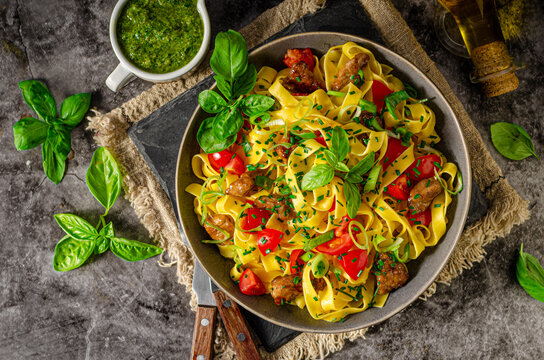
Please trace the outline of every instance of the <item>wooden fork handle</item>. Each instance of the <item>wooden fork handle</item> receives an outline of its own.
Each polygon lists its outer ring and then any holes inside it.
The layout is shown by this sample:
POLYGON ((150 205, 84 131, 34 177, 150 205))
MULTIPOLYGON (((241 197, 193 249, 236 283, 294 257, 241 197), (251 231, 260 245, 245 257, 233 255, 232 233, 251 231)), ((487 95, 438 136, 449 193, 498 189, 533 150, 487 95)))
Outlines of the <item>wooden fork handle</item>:
POLYGON ((194 331, 192 349, 192 360, 211 360, 213 357, 213 342, 215 330, 217 307, 199 306, 197 310, 194 331))
POLYGON ((244 360, 260 360, 261 358, 259 353, 254 343, 246 323, 236 302, 230 299, 220 290, 213 293, 216 300, 217 306, 223 322, 237 354, 237 359, 244 360))

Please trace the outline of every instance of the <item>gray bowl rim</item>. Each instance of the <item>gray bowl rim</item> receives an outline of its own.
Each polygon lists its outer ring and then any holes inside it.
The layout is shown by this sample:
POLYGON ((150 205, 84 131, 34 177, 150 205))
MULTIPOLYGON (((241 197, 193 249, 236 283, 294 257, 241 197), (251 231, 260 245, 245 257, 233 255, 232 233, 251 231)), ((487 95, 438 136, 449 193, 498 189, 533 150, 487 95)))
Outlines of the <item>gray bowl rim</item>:
MULTIPOLYGON (((200 259, 192 247, 192 241, 200 241, 200 239, 194 240, 187 238, 191 252, 217 286, 240 305, 252 313, 276 325, 302 332, 319 333, 340 333, 348 331, 354 331, 381 323, 405 309, 416 300, 431 286, 447 263, 457 244, 464 228, 470 204, 472 185, 472 175, 471 166, 465 139, 457 117, 446 98, 437 86, 420 70, 411 62, 402 56, 375 42, 356 35, 327 31, 312 31, 285 36, 266 43, 255 48, 249 53, 249 60, 254 53, 262 51, 274 44, 298 37, 315 36, 336 36, 364 45, 368 44, 378 50, 381 56, 388 57, 393 57, 405 63, 406 68, 402 69, 413 71, 416 75, 426 81, 446 105, 446 108, 440 108, 444 113, 448 113, 451 118, 455 120, 455 127, 460 136, 460 158, 463 158, 468 166, 463 176, 464 191, 467 197, 466 202, 456 204, 461 207, 461 221, 456 228, 450 227, 443 236, 453 232, 454 239, 441 263, 434 269, 430 269, 434 272, 428 281, 417 291, 411 296, 406 299, 397 307, 388 309, 389 312, 377 320, 362 322, 348 328, 344 327, 340 329, 334 327, 335 323, 331 323, 331 329, 326 331, 279 321, 263 314, 243 302, 243 297, 233 293, 221 285, 213 276, 206 263, 200 259)), ((195 121, 196 115, 202 110, 198 104, 188 123, 180 145, 177 162, 175 180, 176 204, 182 228, 185 236, 187 226, 181 215, 179 193, 185 189, 180 187, 180 165, 182 161, 182 151, 188 136, 193 136, 189 133, 191 124, 195 121)), ((216 82, 210 88, 216 89, 216 82)), ((387 302, 383 307, 387 307, 387 302)))

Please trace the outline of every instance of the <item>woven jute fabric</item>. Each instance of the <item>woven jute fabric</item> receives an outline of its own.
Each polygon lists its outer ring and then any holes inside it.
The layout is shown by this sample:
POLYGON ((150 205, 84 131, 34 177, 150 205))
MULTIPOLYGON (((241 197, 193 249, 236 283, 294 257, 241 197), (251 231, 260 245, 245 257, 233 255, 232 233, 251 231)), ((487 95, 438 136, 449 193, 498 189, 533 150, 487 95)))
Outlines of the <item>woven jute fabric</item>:
MULTIPOLYGON (((502 175, 502 171, 491 157, 465 109, 453 92, 443 76, 415 38, 410 29, 390 0, 359 0, 362 6, 389 48, 412 62, 432 80, 444 95, 456 113, 466 140, 472 165, 473 176, 478 186, 484 191, 489 203, 488 213, 474 223, 466 227, 452 256, 434 284, 421 296, 424 300, 436 292, 436 282, 447 284, 485 256, 485 245, 497 238, 508 234, 513 226, 523 222, 529 218, 528 203, 519 196, 502 175)), ((95 139, 98 144, 109 148, 115 156, 123 171, 123 184, 126 197, 130 201, 142 223, 159 245, 167 251, 170 262, 159 261, 163 266, 176 265, 179 282, 191 293, 194 258, 190 250, 182 243, 171 203, 126 131, 130 125, 139 121, 196 84, 212 73, 206 60, 202 65, 191 75, 174 82, 156 85, 107 114, 102 114, 96 110, 94 116, 90 117, 89 128, 95 132, 95 139)), ((324 6, 325 0, 287 0, 277 6, 264 12, 252 23, 240 31, 247 41, 248 47, 252 48, 305 15, 319 10, 324 6)), ((333 352, 339 351, 347 340, 351 341, 364 336, 366 329, 337 334, 313 334, 303 333, 273 353, 262 352, 264 359, 313 359, 322 358, 333 352)), ((235 359, 235 354, 223 327, 218 326, 214 348, 216 359, 235 359)), ((196 308, 195 297, 192 293, 191 307, 196 308)))

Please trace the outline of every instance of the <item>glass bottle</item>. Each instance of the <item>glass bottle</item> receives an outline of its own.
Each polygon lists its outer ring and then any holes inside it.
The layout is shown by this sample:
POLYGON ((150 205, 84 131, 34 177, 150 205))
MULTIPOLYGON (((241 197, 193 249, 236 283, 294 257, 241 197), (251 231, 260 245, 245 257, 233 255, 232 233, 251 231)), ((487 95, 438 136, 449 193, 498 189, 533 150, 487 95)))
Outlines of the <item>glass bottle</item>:
POLYGON ((484 95, 488 97, 494 97, 514 90, 519 86, 519 81, 514 72, 520 67, 515 65, 508 52, 501 30, 494 0, 438 0, 453 16, 458 26, 464 41, 466 48, 475 68, 471 78, 473 82, 482 84, 484 95))

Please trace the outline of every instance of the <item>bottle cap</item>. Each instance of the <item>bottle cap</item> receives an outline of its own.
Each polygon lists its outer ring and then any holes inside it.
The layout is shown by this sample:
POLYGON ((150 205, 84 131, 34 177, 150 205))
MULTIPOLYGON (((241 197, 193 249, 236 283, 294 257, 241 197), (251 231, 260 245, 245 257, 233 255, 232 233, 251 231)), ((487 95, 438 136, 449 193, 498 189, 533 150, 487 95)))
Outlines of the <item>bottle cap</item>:
POLYGON ((488 44, 477 47, 471 52, 471 58, 475 67, 474 73, 471 77, 471 81, 482 83, 482 89, 486 97, 494 97, 514 90, 519 86, 519 81, 514 72, 518 68, 513 62, 508 52, 506 45, 503 41, 496 41, 488 44))

